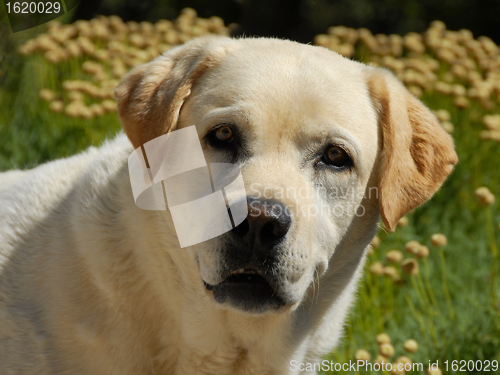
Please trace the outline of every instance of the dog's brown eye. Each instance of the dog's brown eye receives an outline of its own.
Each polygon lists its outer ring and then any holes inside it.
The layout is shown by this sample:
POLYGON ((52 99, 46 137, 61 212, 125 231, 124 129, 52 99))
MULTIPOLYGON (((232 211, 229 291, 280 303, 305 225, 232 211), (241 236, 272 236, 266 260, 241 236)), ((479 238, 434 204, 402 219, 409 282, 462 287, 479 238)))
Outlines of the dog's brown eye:
POLYGON ((230 126, 223 126, 215 130, 215 137, 220 141, 225 142, 229 142, 232 140, 233 136, 233 132, 230 126))
POLYGON ((205 138, 211 147, 217 150, 228 152, 228 151, 232 153, 234 158, 236 158, 237 151, 241 146, 238 128, 230 124, 220 124, 213 128, 212 128, 205 138))
POLYGON ((205 138, 208 142, 211 147, 223 151, 231 151, 234 155, 240 146, 240 139, 238 130, 234 125, 221 123, 216 126, 209 131, 205 138))
POLYGON ((347 167, 350 162, 350 158, 345 150, 338 146, 330 146, 323 155, 322 160, 325 164, 331 165, 337 168, 342 168, 347 167))

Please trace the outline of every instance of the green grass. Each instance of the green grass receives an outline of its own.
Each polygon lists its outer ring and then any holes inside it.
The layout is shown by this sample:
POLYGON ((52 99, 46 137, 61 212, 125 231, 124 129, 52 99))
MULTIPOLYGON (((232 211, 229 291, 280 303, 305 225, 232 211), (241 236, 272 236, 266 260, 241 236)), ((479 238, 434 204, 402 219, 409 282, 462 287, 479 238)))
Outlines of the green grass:
POLYGON ((0 171, 12 168, 29 168, 46 161, 71 155, 86 148, 91 145, 97 145, 120 130, 121 126, 116 114, 110 114, 92 119, 69 118, 62 113, 58 114, 52 112, 48 109, 48 105, 39 98, 38 93, 41 88, 49 88, 60 92, 61 77, 70 77, 76 79, 83 74, 73 73, 82 63, 72 61, 73 64, 64 64, 56 69, 46 63, 42 56, 36 55, 24 62, 16 60, 7 62, 3 65, 7 76, 5 86, 0 89, 0 171))
MULTIPOLYGON (((362 348, 370 351, 373 360, 378 351, 375 339, 376 333, 387 332, 391 337, 397 353, 392 360, 403 354, 402 345, 407 338, 418 340, 420 350, 410 356, 414 362, 424 363, 449 360, 500 360, 500 306, 493 306, 491 293, 492 255, 492 241, 500 242, 496 227, 500 221, 500 144, 479 139, 479 133, 483 128, 480 118, 487 113, 500 113, 500 104, 487 112, 475 101, 468 110, 460 110, 454 107, 451 99, 431 92, 424 95, 423 100, 431 109, 448 109, 455 127, 454 137, 460 161, 452 175, 432 200, 409 215, 409 225, 391 234, 379 233, 382 243, 369 258, 367 265, 377 260, 384 261, 385 252, 392 249, 403 249, 406 241, 417 240, 431 248, 427 267, 420 261, 421 277, 414 280, 404 274, 403 284, 396 285, 387 277, 374 276, 367 272, 360 286, 357 302, 350 315, 342 345, 327 358, 337 362, 353 360, 355 351, 362 348), (430 236, 438 231, 448 237, 448 245, 443 249, 446 262, 446 277, 455 315, 451 316, 443 289, 441 262, 438 249, 430 245, 430 236), (487 210, 477 204, 474 194, 475 188, 485 185, 499 198, 489 210, 494 224, 493 240, 488 237, 487 210), (436 307, 431 307, 432 303, 430 289, 435 297, 436 307)), ((115 113, 88 120, 69 118, 63 114, 53 114, 38 96, 40 88, 50 88, 60 92, 61 81, 68 79, 89 79, 80 69, 82 61, 74 60, 54 66, 48 63, 39 55, 21 57, 15 51, 15 47, 32 32, 26 32, 2 45, 3 60, 0 93, 0 170, 31 168, 46 161, 71 155, 91 145, 97 145, 120 130, 120 124, 115 113)))
MULTIPOLYGON (((2 62, 0 76, 0 171, 16 168, 22 169, 31 168, 46 161, 69 156, 92 145, 97 146, 107 137, 111 137, 122 129, 116 114, 109 114, 93 119, 69 118, 63 114, 57 114, 50 111, 47 103, 39 99, 39 91, 44 87, 60 92, 63 80, 87 79, 90 77, 81 71, 81 65, 89 58, 71 59, 56 66, 48 63, 40 53, 26 58, 21 57, 16 50, 22 42, 39 34, 46 29, 43 25, 32 29, 12 34, 5 18, 0 18, 0 54, 2 62)), ((63 22, 72 16, 68 14, 60 18, 63 22)))

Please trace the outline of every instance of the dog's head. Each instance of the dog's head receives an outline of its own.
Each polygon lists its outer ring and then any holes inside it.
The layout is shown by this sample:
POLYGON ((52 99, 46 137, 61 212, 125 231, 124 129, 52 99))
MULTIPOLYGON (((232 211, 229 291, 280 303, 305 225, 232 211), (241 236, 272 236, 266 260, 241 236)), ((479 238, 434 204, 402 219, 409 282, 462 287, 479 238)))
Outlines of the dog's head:
POLYGON ((386 228, 393 229, 403 215, 431 197, 443 182, 457 161, 451 137, 443 131, 430 111, 407 91, 389 72, 351 61, 323 48, 272 39, 233 39, 218 37, 208 37, 194 40, 136 68, 124 78, 116 90, 120 118, 128 136, 135 148, 165 133, 195 124, 208 163, 234 163, 240 167, 245 183, 249 216, 236 228, 216 238, 191 247, 187 250, 197 266, 200 288, 204 288, 220 306, 256 313, 284 310, 298 305, 311 287, 331 266, 330 261, 335 253, 338 262, 343 262, 339 252, 354 254, 358 259, 374 234, 380 213, 386 228))

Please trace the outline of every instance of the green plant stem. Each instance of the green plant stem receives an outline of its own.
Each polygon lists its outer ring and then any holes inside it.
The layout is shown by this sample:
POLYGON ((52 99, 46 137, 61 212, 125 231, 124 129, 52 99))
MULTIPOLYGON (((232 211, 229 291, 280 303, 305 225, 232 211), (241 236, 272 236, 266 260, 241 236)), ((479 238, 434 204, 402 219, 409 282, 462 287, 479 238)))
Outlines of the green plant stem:
POLYGON ((405 298, 407 302, 411 312, 415 320, 418 324, 423 338, 427 338, 425 339, 428 340, 428 331, 424 322, 422 315, 417 312, 413 303, 408 295, 406 295, 405 298))
POLYGON ((496 243, 493 224, 491 216, 491 212, 488 207, 486 210, 486 216, 489 240, 491 251, 493 257, 491 277, 491 288, 492 304, 494 309, 498 309, 497 302, 497 282, 499 262, 498 249, 496 243))
POLYGON ((425 313, 431 312, 432 317, 431 315, 430 319, 425 319, 429 321, 428 322, 427 326, 430 333, 436 349, 437 349, 438 345, 437 335, 435 327, 435 322, 433 316, 432 308, 428 299, 425 295, 425 291, 422 288, 424 287, 419 284, 418 279, 419 281, 419 276, 411 276, 412 284, 417 294, 417 297, 421 305, 422 311, 427 312, 425 313))
POLYGON ((424 284, 423 279, 421 275, 421 273, 420 273, 415 277, 417 278, 417 282, 421 293, 424 298, 426 305, 426 309, 428 309, 433 315, 437 315, 433 305, 428 291, 424 284))
POLYGON ((415 290, 416 294, 417 294, 417 298, 422 309, 425 310, 427 309, 428 305, 427 301, 426 300, 421 291, 420 286, 418 282, 418 280, 416 276, 412 275, 411 278, 412 285, 415 290))
POLYGON ((425 271, 425 276, 424 280, 426 287, 427 292, 430 297, 431 300, 434 308, 438 316, 439 315, 440 317, 439 311, 437 306, 437 302, 434 293, 430 284, 430 275, 428 263, 427 258, 423 258, 424 269, 425 271))
POLYGON ((452 320, 455 318, 455 315, 451 299, 449 292, 447 281, 446 270, 446 261, 443 249, 440 247, 438 247, 438 251, 440 259, 442 284, 443 290, 443 291, 447 304, 449 313, 452 320))

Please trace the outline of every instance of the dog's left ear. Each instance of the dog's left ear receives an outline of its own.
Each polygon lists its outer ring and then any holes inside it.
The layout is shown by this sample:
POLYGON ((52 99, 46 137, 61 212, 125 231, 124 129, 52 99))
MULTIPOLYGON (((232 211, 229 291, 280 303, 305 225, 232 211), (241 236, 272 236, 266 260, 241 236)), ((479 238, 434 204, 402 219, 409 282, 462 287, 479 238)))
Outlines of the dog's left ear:
POLYGON ((379 181, 379 210, 384 223, 388 229, 393 230, 401 217, 430 198, 439 188, 453 169, 458 160, 454 147, 452 137, 443 130, 435 117, 426 106, 409 93, 403 85, 390 73, 381 69, 370 69, 368 80, 368 88, 376 109, 378 110, 382 136, 381 165, 379 181))
POLYGON ((192 88, 196 81, 205 71, 218 63, 224 54, 227 46, 234 42, 229 38, 217 36, 208 36, 195 39, 183 45, 174 48, 149 63, 138 66, 121 79, 120 83, 115 89, 115 94, 118 104, 118 113, 125 131, 132 144, 136 148, 153 139, 175 129, 182 105, 189 96, 192 88))

